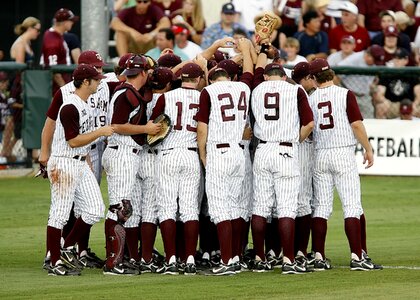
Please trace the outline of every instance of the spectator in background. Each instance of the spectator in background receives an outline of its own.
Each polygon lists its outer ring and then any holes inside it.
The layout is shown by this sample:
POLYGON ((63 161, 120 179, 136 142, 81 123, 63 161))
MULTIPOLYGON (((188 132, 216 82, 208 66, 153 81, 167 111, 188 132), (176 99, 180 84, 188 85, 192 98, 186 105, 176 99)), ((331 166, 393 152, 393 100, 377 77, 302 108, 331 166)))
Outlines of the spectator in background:
POLYGON ((8 74, 2 71, 0 74, 0 131, 2 134, 2 147, 0 155, 0 164, 6 164, 11 157, 13 148, 16 142, 16 140, 13 134, 14 130, 14 126, 13 119, 8 101, 9 95, 9 81, 8 74))
POLYGON ((255 29, 255 25, 254 18, 264 12, 268 11, 272 12, 274 9, 273 0, 246 0, 248 1, 240 0, 232 0, 232 4, 233 4, 238 15, 238 22, 244 26, 248 32, 249 36, 253 36, 255 29))
POLYGON ((163 28, 158 31, 156 38, 156 47, 152 49, 151 49, 145 54, 151 57, 155 60, 158 60, 161 55, 162 51, 166 49, 170 49, 174 54, 178 56, 184 61, 189 59, 187 55, 180 49, 178 47, 175 43, 175 36, 171 29, 172 28, 163 28))
MULTIPOLYGON (((240 28, 245 31, 247 30, 240 24, 235 22, 235 18, 236 12, 234 5, 230 3, 227 3, 222 6, 221 17, 221 21, 214 24, 207 28, 206 29, 203 34, 201 48, 205 49, 209 48, 215 41, 221 39, 225 37, 233 37, 233 33, 235 29, 240 28)), ((249 38, 249 36, 246 37, 249 38)))
POLYGON ((382 31, 375 36, 372 40, 372 44, 376 44, 382 46, 386 45, 385 44, 385 36, 387 28, 393 28, 390 26, 392 26, 396 29, 397 37, 398 37, 397 41, 397 45, 398 47, 402 47, 406 49, 410 52, 411 50, 410 39, 408 35, 404 33, 398 31, 396 23, 396 15, 394 12, 390 11, 384 11, 380 13, 381 21, 381 25, 382 31))
POLYGON ((27 17, 22 23, 15 26, 15 34, 19 36, 12 45, 10 49, 10 56, 15 62, 20 63, 25 63, 29 66, 32 66, 34 58, 34 53, 31 44, 32 41, 38 38, 41 30, 41 25, 40 21, 36 18, 32 17, 27 17))
POLYGON ((171 18, 173 24, 177 23, 181 23, 187 26, 190 33, 191 40, 196 44, 201 45, 202 39, 202 35, 204 31, 206 26, 203 14, 201 0, 184 0, 182 8, 172 13, 171 18))
POLYGON ((384 43, 383 48, 385 51, 385 64, 388 66, 392 67, 393 65, 393 59, 395 55, 398 48, 398 38, 399 34, 397 28, 393 25, 389 25, 384 31, 384 43))
POLYGON ((358 0, 356 4, 357 4, 359 11, 358 20, 358 24, 368 30, 371 39, 382 30, 381 25, 381 20, 380 13, 385 10, 398 11, 403 11, 401 0, 389 0, 385 1, 369 0, 358 0))
POLYGON ((336 27, 336 22, 334 18, 326 15, 327 7, 330 1, 331 0, 315 0, 314 5, 314 7, 317 12, 320 19, 321 25, 321 30, 327 33, 328 34, 330 30, 336 27))
POLYGON ((300 44, 298 40, 292 37, 288 37, 290 38, 287 38, 283 48, 284 50, 287 54, 287 60, 285 64, 290 66, 294 66, 300 62, 307 62, 306 58, 298 54, 300 50, 300 44))
POLYGON ((400 116, 396 119, 405 120, 406 120, 413 121, 411 120, 419 121, 420 119, 413 116, 413 102, 409 99, 403 99, 400 104, 399 115, 400 116))
POLYGON ((153 0, 152 2, 156 5, 163 11, 165 16, 169 18, 172 13, 182 8, 182 0, 153 0))
MULTIPOLYGON (((68 46, 63 37, 64 33, 70 31, 74 23, 79 20, 79 17, 74 15, 72 11, 65 8, 61 8, 55 13, 53 21, 53 26, 44 33, 42 45, 41 65, 47 68, 56 65, 71 65, 71 60, 68 46)), ((52 95, 54 95, 57 90, 67 82, 71 81, 71 74, 66 74, 54 73, 53 78, 53 84, 52 95)))
POLYGON ((420 24, 420 18, 412 18, 408 16, 405 12, 401 11, 395 13, 395 22, 397 27, 401 33, 403 33, 407 34, 411 42, 415 40, 416 33, 418 28, 420 24))
POLYGON ((175 36, 175 43, 178 48, 187 56, 189 60, 196 58, 196 56, 202 52, 202 48, 198 45, 195 43, 188 40, 190 33, 187 27, 183 24, 174 24, 171 28, 175 36))
POLYGON ((118 14, 118 13, 124 9, 128 8, 133 7, 136 5, 136 0, 113 0, 114 2, 113 7, 113 11, 118 14))
POLYGON ((128 52, 143 53, 154 47, 153 46, 153 40, 160 28, 166 28, 170 27, 170 22, 168 18, 164 16, 163 11, 149 0, 136 0, 136 6, 125 9, 119 12, 117 16, 112 19, 110 26, 116 33, 115 36, 117 52, 120 57, 128 52))
POLYGON ((341 5, 341 24, 338 25, 329 32, 329 46, 331 53, 339 50, 341 45, 342 37, 351 35, 355 41, 355 47, 354 51, 357 52, 364 50, 370 45, 370 39, 367 29, 357 24, 358 10, 356 5, 348 1, 344 1, 341 5))
POLYGON ((81 53, 81 45, 79 37, 75 34, 70 32, 65 32, 63 37, 68 46, 70 54, 72 64, 77 64, 79 57, 81 53))
POLYGON ((319 16, 316 11, 308 11, 303 15, 302 20, 303 18, 304 31, 298 32, 293 36, 300 42, 300 50, 299 55, 305 56, 309 63, 316 58, 327 58, 328 48, 328 36, 325 32, 321 31, 321 24, 319 16))
MULTIPOLYGON (((401 99, 407 98, 411 100, 415 100, 418 104, 420 101, 420 80, 418 76, 413 76, 410 74, 401 74, 397 75, 384 73, 380 76, 378 84, 372 84, 372 98, 375 108, 375 117, 379 119, 392 118, 396 118, 398 115, 401 99)), ((403 67, 407 65, 409 60, 409 53, 403 48, 399 48, 395 53, 395 57, 392 64, 396 67, 403 67)))
POLYGON ((282 25, 279 31, 284 33, 288 37, 292 37, 298 30, 298 25, 302 15, 302 0, 292 0, 282 1, 280 0, 276 9, 282 20, 282 25))
POLYGON ((356 41, 353 36, 349 35, 345 36, 343 36, 340 43, 340 51, 335 52, 328 56, 327 60, 329 64, 331 67, 339 65, 338 64, 338 63, 355 52, 354 50, 356 46, 356 41))

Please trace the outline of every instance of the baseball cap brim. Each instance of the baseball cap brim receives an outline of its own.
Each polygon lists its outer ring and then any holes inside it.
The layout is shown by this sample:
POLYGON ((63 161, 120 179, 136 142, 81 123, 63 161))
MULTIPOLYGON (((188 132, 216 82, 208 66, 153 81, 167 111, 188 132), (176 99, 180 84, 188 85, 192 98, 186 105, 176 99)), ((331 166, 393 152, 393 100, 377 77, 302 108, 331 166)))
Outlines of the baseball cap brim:
POLYGON ((139 74, 140 72, 144 70, 145 69, 134 68, 132 69, 125 69, 121 74, 121 75, 126 76, 131 76, 139 74))

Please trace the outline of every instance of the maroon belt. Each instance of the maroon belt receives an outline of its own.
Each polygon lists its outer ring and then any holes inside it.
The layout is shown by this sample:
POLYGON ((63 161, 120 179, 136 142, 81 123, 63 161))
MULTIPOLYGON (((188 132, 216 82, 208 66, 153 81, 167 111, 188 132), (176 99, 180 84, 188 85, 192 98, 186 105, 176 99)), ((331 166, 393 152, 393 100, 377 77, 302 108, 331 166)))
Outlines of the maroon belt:
MULTIPOLYGON (((289 142, 279 142, 279 144, 280 146, 293 147, 293 144, 289 142)), ((267 143, 267 141, 260 140, 259 143, 263 144, 267 143)))

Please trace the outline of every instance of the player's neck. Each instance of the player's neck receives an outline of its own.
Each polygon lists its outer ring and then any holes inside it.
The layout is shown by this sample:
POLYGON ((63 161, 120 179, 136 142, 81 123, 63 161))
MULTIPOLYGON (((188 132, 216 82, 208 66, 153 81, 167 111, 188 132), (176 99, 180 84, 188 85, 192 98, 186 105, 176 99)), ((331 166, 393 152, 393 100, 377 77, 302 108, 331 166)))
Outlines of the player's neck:
POLYGON ((76 95, 85 102, 87 102, 87 100, 89 97, 90 96, 90 92, 89 91, 82 88, 78 88, 80 89, 76 89, 75 92, 76 95))
POLYGON ((197 84, 192 82, 183 82, 181 86, 182 88, 191 89, 195 89, 197 88, 197 84))
POLYGON ((318 87, 321 88, 325 88, 331 86, 335 85, 334 84, 334 82, 332 81, 329 81, 325 82, 321 84, 320 83, 318 87))

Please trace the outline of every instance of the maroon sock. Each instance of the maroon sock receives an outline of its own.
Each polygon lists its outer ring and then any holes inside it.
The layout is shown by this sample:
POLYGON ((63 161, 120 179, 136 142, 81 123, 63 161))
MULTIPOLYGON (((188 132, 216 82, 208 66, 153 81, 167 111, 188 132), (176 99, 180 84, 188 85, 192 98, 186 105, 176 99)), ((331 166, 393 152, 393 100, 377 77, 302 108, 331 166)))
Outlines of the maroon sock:
POLYGON ((153 248, 156 236, 157 229, 157 225, 152 223, 143 222, 141 225, 141 233, 142 257, 146 262, 150 262, 152 258, 152 256, 153 248))
POLYGON ((78 244, 78 248, 79 254, 83 251, 88 249, 88 244, 90 236, 91 229, 90 227, 81 238, 78 244))
POLYGON ((254 249, 257 255, 265 262, 264 242, 265 233, 267 225, 266 218, 256 215, 252 215, 251 224, 251 228, 253 243, 254 249))
POLYGON ((297 217, 295 221, 295 255, 299 250, 306 256, 307 252, 307 249, 309 241, 311 225, 311 214, 300 217, 297 217))
POLYGON ((226 220, 221 222, 217 224, 217 229, 219 244, 220 246, 221 256, 223 263, 227 264, 232 257, 232 225, 230 220, 226 220))
POLYGON ((47 248, 50 252, 51 258, 51 264, 53 267, 60 258, 60 250, 61 230, 54 227, 48 226, 47 229, 47 248))
POLYGON ((200 215, 199 220, 199 247, 202 251, 203 253, 206 252, 210 253, 211 251, 211 230, 210 228, 211 224, 210 217, 205 217, 207 216, 200 215))
POLYGON ((185 250, 185 254, 186 260, 190 255, 195 256, 197 246, 199 227, 199 222, 194 220, 192 221, 188 221, 184 223, 184 230, 185 250))
POLYGON ((114 267, 113 263, 113 259, 111 259, 112 245, 112 243, 110 239, 111 233, 112 228, 116 226, 118 223, 115 221, 111 219, 106 219, 105 222, 105 231, 106 251, 106 264, 108 268, 112 268, 114 267))
POLYGON ((312 219, 312 237, 313 251, 318 252, 322 255, 323 259, 325 259, 325 244, 327 229, 327 219, 317 217, 312 219))
POLYGON ((366 221, 365 216, 363 213, 360 217, 361 236, 361 244, 362 250, 364 250, 367 254, 367 244, 366 239, 367 241, 366 228, 366 221))
POLYGON ((232 257, 238 256, 240 259, 242 256, 241 246, 242 242, 242 235, 243 223, 245 222, 242 218, 238 218, 231 221, 232 227, 232 257))
POLYGON ((282 248, 281 238, 281 234, 279 230, 279 224, 278 226, 279 219, 277 218, 272 218, 271 226, 271 230, 269 233, 269 238, 271 241, 271 248, 266 248, 266 251, 270 249, 271 249, 275 252, 276 256, 280 256, 280 255, 282 248))
POLYGON ((241 249, 243 253, 249 242, 249 236, 250 226, 251 222, 249 221, 245 222, 244 221, 243 226, 244 226, 242 234, 242 247, 241 249))
POLYGON ((217 226, 214 222, 210 222, 210 229, 209 233, 210 235, 211 245, 210 252, 220 250, 220 246, 218 234, 217 226))
POLYGON ((138 239, 138 233, 139 229, 138 227, 134 227, 132 228, 125 228, 126 236, 126 244, 128 249, 129 255, 129 257, 135 260, 135 261, 139 261, 140 259, 138 251, 139 240, 138 239))
POLYGON ((348 240, 351 252, 355 254, 360 258, 362 253, 361 240, 360 220, 357 218, 346 218, 345 221, 345 230, 348 240))
POLYGON ((166 262, 169 262, 169 259, 174 255, 176 255, 176 232, 177 230, 175 221, 171 219, 168 219, 160 223, 160 228, 166 256, 166 262))
POLYGON ((185 250, 185 246, 184 227, 184 223, 180 221, 177 221, 176 224, 176 257, 180 259, 183 262, 185 262, 186 258, 185 250))
POLYGON ((64 248, 68 247, 73 246, 77 243, 79 244, 82 239, 90 229, 92 225, 85 223, 81 217, 79 217, 76 221, 74 226, 72 230, 65 240, 64 244, 64 248))
POLYGON ((293 262, 294 260, 294 244, 295 224, 295 220, 291 218, 279 218, 278 221, 278 228, 280 235, 281 244, 283 247, 283 255, 288 258, 293 262))
POLYGON ((74 227, 76 220, 77 220, 74 214, 74 203, 73 206, 69 215, 69 218, 65 226, 63 227, 62 234, 63 239, 66 240, 68 236, 74 227))

